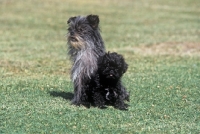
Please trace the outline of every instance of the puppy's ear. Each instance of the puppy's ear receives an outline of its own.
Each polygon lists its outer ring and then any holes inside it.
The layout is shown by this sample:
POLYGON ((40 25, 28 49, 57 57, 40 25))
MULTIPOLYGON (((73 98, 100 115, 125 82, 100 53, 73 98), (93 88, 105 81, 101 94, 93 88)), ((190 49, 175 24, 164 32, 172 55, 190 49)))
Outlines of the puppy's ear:
POLYGON ((122 73, 125 73, 127 71, 128 67, 128 65, 125 61, 124 57, 121 55, 120 56, 120 60, 119 61, 121 62, 122 68, 122 73))
POLYGON ((128 68, 128 64, 124 61, 123 73, 125 73, 126 72, 128 68))
POLYGON ((68 24, 76 19, 76 17, 70 17, 68 21, 67 20, 67 24, 68 24))
POLYGON ((88 14, 87 19, 92 28, 97 28, 99 23, 99 19, 98 15, 89 15, 88 14))
POLYGON ((123 65, 124 63, 123 72, 124 74, 126 72, 128 68, 128 64, 124 61, 123 65))

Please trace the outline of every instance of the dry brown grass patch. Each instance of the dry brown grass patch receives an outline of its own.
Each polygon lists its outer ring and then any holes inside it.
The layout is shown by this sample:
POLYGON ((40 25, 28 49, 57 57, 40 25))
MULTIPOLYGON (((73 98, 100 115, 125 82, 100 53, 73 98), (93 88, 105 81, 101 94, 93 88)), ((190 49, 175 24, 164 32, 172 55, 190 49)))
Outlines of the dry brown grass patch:
MULTIPOLYGON (((118 50, 121 51, 132 51, 136 54, 141 55, 165 55, 182 56, 200 56, 200 43, 159 43, 161 44, 147 45, 143 45, 132 47, 126 47, 122 49, 118 50)), ((117 51, 116 49, 113 51, 117 51)))

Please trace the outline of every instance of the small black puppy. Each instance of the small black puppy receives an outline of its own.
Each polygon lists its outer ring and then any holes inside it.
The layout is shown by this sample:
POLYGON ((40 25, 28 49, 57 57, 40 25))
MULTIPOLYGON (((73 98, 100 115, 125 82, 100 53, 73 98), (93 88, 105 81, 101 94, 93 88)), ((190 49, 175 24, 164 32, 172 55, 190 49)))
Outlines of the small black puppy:
POLYGON ((88 91, 93 93, 89 94, 88 96, 92 96, 91 100, 94 102, 94 105, 100 108, 104 108, 106 104, 107 105, 112 105, 116 108, 123 110, 126 110, 128 105, 124 103, 125 100, 129 101, 129 94, 126 89, 122 84, 121 79, 122 76, 126 71, 128 67, 128 65, 125 61, 122 55, 120 55, 114 52, 112 53, 107 53, 98 59, 98 68, 97 72, 94 76, 93 81, 91 81, 90 86, 88 91))

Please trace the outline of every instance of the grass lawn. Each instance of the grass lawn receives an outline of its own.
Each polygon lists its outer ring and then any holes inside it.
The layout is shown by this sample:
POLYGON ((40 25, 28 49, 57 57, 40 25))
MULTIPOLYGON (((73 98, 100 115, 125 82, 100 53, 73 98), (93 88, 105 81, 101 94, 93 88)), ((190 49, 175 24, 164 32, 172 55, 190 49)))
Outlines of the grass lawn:
POLYGON ((180 1, 168 0, 142 0, 138 1, 126 0, 122 1, 118 0, 113 1, 109 0, 97 1, 75 0, 58 0, 60 1, 46 0, 41 1, 21 0, 4 0, 0 2, 0 133, 93 133, 160 133, 190 133, 195 134, 200 133, 200 15, 200 0, 184 0, 180 1), (100 18, 101 33, 105 42, 107 51, 115 51, 123 55, 130 67, 122 80, 124 84, 131 93, 128 111, 122 111, 109 107, 103 110, 93 107, 89 109, 82 106, 78 107, 71 105, 70 102, 73 96, 73 86, 69 76, 71 64, 67 55, 67 45, 66 41, 67 23, 68 18, 77 15, 87 15, 90 14, 98 14, 100 18))

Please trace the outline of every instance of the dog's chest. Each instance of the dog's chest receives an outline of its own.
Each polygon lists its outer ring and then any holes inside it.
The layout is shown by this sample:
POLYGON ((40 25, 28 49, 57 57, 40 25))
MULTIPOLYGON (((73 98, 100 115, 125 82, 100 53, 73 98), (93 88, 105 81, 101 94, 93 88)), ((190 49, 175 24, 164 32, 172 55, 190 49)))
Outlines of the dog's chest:
POLYGON ((95 52, 90 49, 87 49, 83 51, 79 51, 75 57, 74 56, 75 60, 74 58, 74 63, 72 71, 73 79, 74 81, 77 77, 81 78, 85 77, 86 78, 91 78, 91 74, 95 73, 97 69, 97 61, 98 55, 94 53, 95 52))

